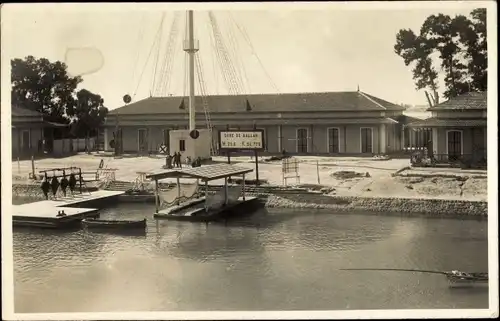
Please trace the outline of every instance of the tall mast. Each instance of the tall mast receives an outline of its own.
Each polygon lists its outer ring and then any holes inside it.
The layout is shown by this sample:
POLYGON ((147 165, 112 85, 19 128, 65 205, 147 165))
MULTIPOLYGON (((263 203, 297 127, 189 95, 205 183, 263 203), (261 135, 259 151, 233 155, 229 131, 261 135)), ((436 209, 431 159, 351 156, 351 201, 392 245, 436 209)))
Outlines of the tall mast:
POLYGON ((195 69, 195 54, 199 49, 197 44, 194 39, 194 25, 193 10, 187 11, 188 29, 188 38, 184 45, 184 51, 188 52, 189 58, 189 63, 188 67, 189 71, 189 131, 196 129, 195 118, 195 69))

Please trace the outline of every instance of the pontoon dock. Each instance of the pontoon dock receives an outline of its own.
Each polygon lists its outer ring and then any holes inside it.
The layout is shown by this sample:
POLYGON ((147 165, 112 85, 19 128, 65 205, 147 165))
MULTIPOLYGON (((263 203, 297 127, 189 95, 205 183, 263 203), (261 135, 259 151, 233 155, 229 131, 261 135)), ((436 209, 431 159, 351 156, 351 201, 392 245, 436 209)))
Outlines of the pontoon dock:
POLYGON ((259 201, 256 197, 249 197, 245 195, 245 174, 252 172, 252 169, 226 164, 217 164, 191 168, 165 171, 148 175, 146 177, 155 181, 155 189, 156 209, 154 217, 176 220, 199 221, 210 221, 225 218, 239 214, 253 212, 258 207, 259 201), (177 196, 174 203, 165 208, 161 208, 159 188, 158 180, 176 177, 177 183, 177 196), (195 195, 189 199, 185 200, 181 200, 181 187, 180 178, 195 179, 197 182, 202 181, 205 185, 205 192, 203 196, 195 195), (224 178, 224 187, 220 194, 213 195, 209 195, 208 182, 224 178), (228 184, 228 178, 232 176, 243 176, 243 183, 240 189, 234 191, 237 193, 231 193, 228 184))
POLYGON ((12 210, 12 220, 14 226, 22 226, 45 227, 58 228, 82 219, 86 217, 94 217, 98 215, 98 208, 84 208, 83 205, 94 205, 98 203, 105 203, 120 195, 124 194, 124 192, 118 191, 109 191, 99 190, 88 194, 80 194, 70 197, 66 197, 53 200, 46 200, 30 203, 18 205, 13 205, 12 210), (64 211, 65 216, 57 216, 59 211, 64 211))

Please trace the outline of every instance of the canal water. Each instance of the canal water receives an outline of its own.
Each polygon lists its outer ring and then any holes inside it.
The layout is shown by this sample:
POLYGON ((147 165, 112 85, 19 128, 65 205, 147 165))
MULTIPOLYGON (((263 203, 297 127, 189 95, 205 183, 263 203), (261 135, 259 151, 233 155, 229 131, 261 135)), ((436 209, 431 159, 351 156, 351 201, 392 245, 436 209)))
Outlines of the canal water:
MULTIPOLYGON (((15 313, 216 310, 310 310, 488 308, 488 287, 450 288, 443 275, 397 272, 342 271, 341 268, 390 268, 444 270, 487 271, 487 222, 362 214, 337 214, 326 211, 306 211, 275 210, 259 212, 252 216, 223 224, 211 224, 149 220, 147 235, 119 235, 84 232, 80 230, 63 232, 36 230, 14 230, 15 313)), ((102 211, 102 218, 132 218, 152 217, 154 206, 146 204, 122 204, 102 211)))

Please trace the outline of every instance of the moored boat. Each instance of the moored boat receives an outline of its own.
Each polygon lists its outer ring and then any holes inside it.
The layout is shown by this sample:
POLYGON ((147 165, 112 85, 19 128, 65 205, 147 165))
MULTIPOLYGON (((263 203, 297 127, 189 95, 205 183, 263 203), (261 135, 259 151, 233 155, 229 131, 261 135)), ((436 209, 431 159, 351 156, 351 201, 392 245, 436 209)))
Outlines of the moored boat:
POLYGON ((82 224, 85 228, 90 229, 146 229, 146 219, 140 220, 111 220, 89 219, 83 219, 82 224))

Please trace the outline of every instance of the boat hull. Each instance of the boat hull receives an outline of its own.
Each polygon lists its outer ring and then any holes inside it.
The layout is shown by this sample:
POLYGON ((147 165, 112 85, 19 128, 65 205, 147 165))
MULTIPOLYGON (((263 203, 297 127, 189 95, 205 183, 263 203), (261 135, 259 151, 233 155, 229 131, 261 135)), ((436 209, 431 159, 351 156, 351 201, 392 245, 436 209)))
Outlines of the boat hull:
MULTIPOLYGON (((240 217, 244 215, 248 215, 253 213, 263 206, 263 204, 257 197, 250 197, 245 200, 241 200, 237 202, 206 212, 203 207, 196 209, 193 207, 200 204, 194 204, 190 215, 180 215, 176 213, 156 213, 153 218, 159 219, 163 219, 179 221, 202 222, 218 221, 236 217, 240 217)), ((186 207, 186 211, 190 209, 190 207, 186 207)))
POLYGON ((487 275, 482 273, 474 273, 476 274, 457 275, 453 274, 449 274, 447 275, 447 279, 450 284, 450 286, 460 287, 465 286, 488 285, 489 280, 487 275))
POLYGON ((84 228, 90 229, 109 230, 122 230, 139 229, 146 230, 146 219, 138 221, 127 221, 121 220, 123 221, 115 220, 117 221, 107 220, 90 220, 86 219, 81 221, 84 228))

